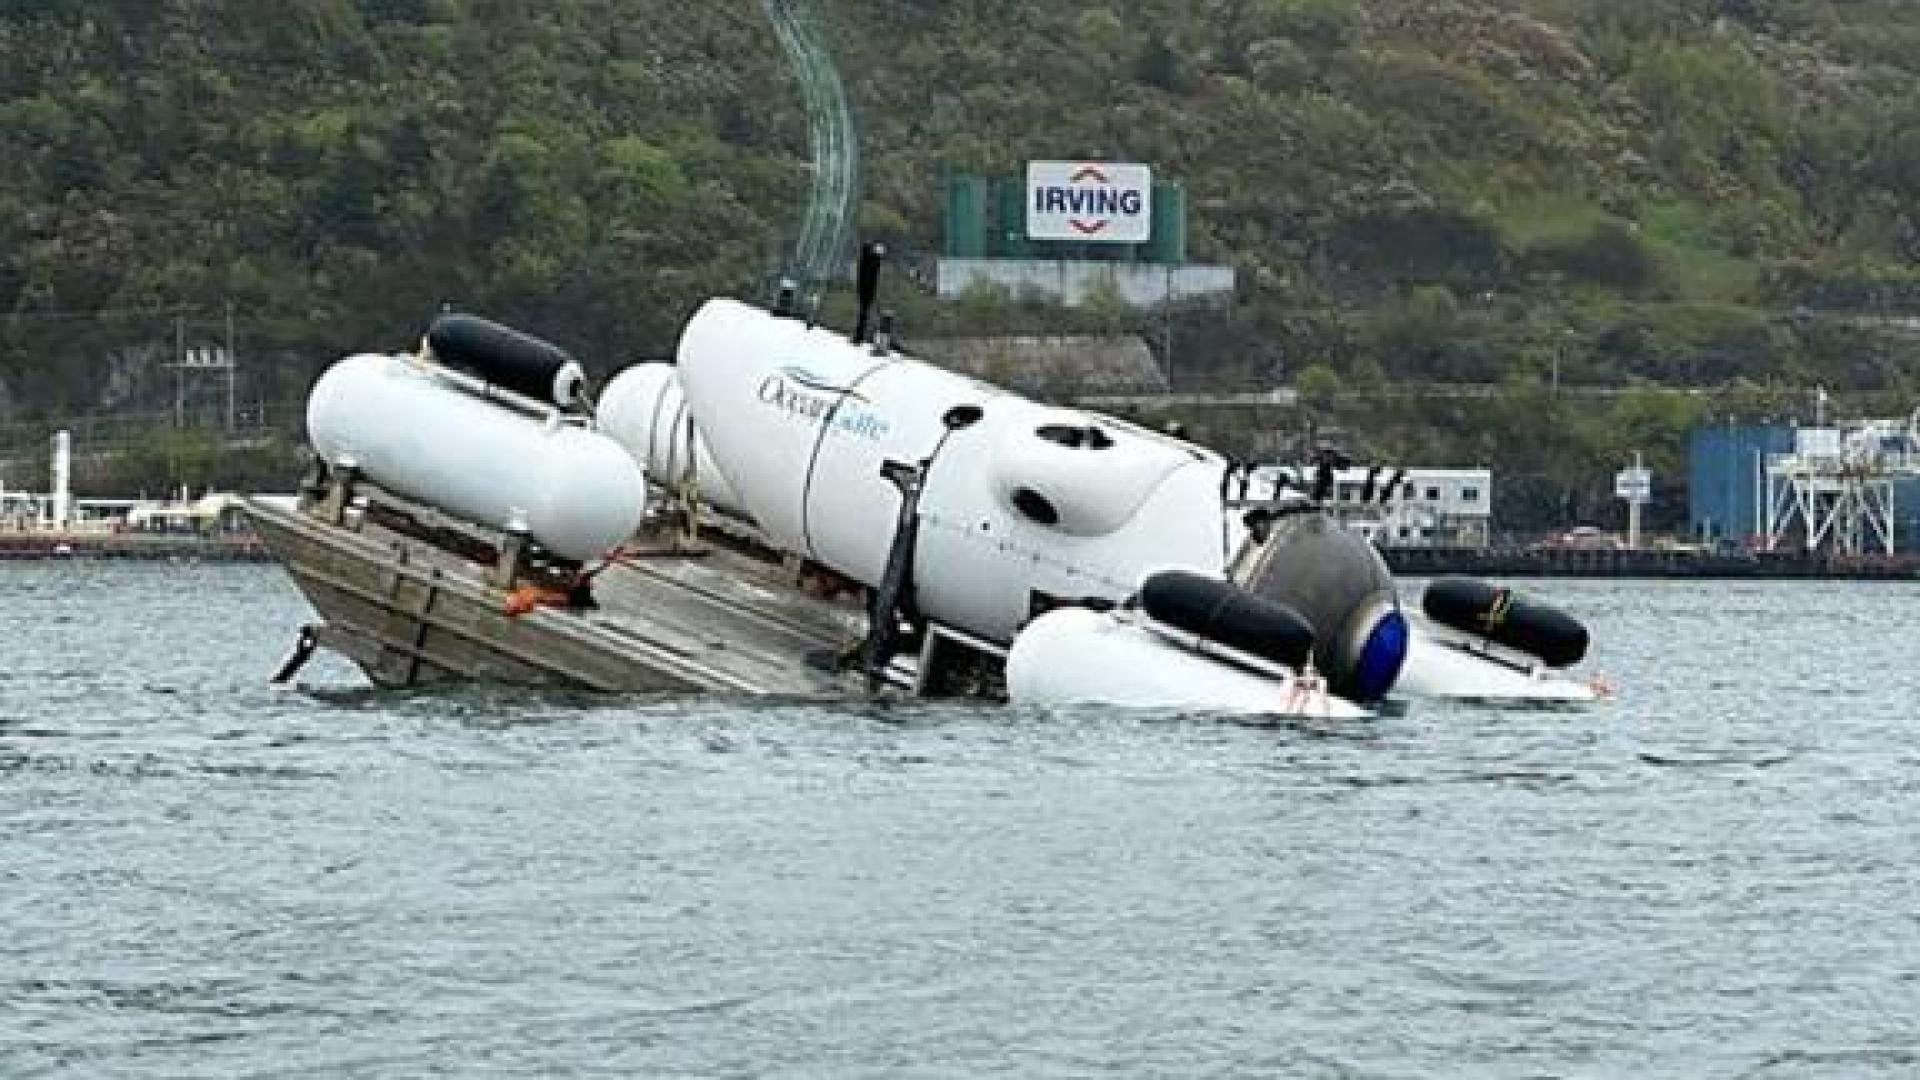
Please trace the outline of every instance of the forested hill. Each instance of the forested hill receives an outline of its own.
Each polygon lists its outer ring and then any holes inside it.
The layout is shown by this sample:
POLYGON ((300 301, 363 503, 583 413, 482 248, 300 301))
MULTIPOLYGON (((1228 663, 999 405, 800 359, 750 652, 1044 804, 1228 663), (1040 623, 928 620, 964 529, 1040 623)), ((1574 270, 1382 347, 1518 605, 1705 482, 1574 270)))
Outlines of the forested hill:
MULTIPOLYGON (((1030 156, 1145 160, 1188 188, 1195 258, 1239 265, 1243 293, 1230 313, 1208 319, 1181 375, 1253 376, 1321 367, 1351 383, 1393 378, 1486 381, 1542 376, 1557 361, 1567 383, 1825 381, 1837 389, 1908 391, 1904 349, 1884 318, 1919 313, 1920 4, 1890 0, 823 0, 862 127, 867 172, 861 229, 911 254, 938 248, 940 179, 948 170, 1011 172, 1030 156)), ((703 295, 757 288, 790 240, 808 189, 804 115, 769 24, 754 0, 0 0, 0 404, 82 410, 158 393, 109 358, 140 342, 165 341, 173 309, 209 317, 231 302, 253 350, 319 361, 344 349, 401 344, 445 301, 524 323, 577 349, 601 369, 669 349, 679 322, 703 295)), ((916 320, 941 327, 1039 319, 986 295, 938 311, 894 286, 916 320)))

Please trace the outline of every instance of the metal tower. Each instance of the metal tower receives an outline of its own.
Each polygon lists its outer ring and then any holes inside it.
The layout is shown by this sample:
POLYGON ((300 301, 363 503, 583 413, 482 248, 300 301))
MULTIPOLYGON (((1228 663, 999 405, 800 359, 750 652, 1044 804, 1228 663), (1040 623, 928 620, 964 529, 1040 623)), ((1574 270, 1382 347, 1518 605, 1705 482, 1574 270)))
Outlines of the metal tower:
POLYGON ((1895 483, 1899 478, 1920 476, 1920 408, 1905 420, 1874 420, 1849 428, 1821 426, 1796 430, 1794 452, 1769 456, 1765 471, 1768 551, 1777 551, 1786 546, 1845 555, 1894 554, 1897 543, 1894 500, 1895 483))

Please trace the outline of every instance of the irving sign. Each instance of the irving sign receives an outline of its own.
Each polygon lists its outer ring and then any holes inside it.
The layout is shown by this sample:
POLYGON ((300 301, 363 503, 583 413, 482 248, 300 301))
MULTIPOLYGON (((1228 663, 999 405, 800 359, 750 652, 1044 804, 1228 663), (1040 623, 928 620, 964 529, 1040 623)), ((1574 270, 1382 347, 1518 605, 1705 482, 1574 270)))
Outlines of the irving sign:
POLYGON ((1029 239, 1136 244, 1147 243, 1151 233, 1151 170, 1147 165, 1085 162, 1033 161, 1027 167, 1027 234, 1029 239))

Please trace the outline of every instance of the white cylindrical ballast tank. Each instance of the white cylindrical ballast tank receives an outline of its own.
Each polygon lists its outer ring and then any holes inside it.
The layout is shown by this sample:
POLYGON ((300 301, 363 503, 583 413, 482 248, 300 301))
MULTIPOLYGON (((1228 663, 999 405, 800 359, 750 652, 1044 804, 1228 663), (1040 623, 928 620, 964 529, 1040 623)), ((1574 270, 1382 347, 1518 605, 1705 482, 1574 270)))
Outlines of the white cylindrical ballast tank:
POLYGON ((1176 709, 1339 719, 1365 718, 1372 715, 1360 706, 1327 692, 1323 683, 1252 671, 1209 658, 1114 614, 1072 607, 1052 610, 1033 619, 1013 640, 1006 661, 1006 683, 1010 700, 1017 704, 1051 706, 1101 704, 1132 708, 1176 709))
POLYGON ((597 427, 625 448, 644 468, 647 476, 658 484, 673 490, 691 482, 701 502, 723 510, 740 511, 739 503, 714 460, 687 407, 674 366, 662 363, 642 363, 626 368, 609 381, 602 392, 595 413, 597 427))
POLYGON ((317 452, 332 466, 353 465, 380 486, 496 530, 523 526, 537 543, 555 555, 582 560, 599 556, 629 539, 642 521, 645 498, 644 476, 638 463, 610 437, 564 423, 555 413, 544 418, 483 401, 440 380, 429 370, 408 357, 362 354, 340 360, 321 377, 308 397, 308 433, 317 452))

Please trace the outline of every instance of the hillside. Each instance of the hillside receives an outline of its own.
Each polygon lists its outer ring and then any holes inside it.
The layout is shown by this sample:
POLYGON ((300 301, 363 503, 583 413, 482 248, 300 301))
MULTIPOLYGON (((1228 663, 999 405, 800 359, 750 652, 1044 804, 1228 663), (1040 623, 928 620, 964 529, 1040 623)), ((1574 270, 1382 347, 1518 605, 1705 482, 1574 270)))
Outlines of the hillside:
MULTIPOLYGON (((939 179, 949 170, 1010 171, 1031 156, 1144 160, 1185 183, 1193 204, 1192 256, 1239 265, 1244 287, 1231 311, 1182 317, 1176 378, 1186 384, 1304 377, 1336 399, 1395 381, 1727 385, 1766 409, 1811 383, 1903 401, 1918 388, 1895 317, 1919 315, 1920 7, 1897 0, 1112 0, 824 0, 865 137, 864 232, 911 256, 937 250, 939 179)), ((804 118, 766 18, 752 0, 687 5, 656 0, 287 0, 267 19, 252 0, 0 0, 0 379, 0 408, 19 416, 160 407, 171 383, 139 349, 167 343, 180 310, 197 336, 232 303, 250 368, 249 399, 294 397, 317 363, 343 350, 401 343, 443 302, 483 310, 551 335, 604 369, 669 350, 679 320, 707 293, 762 289, 798 221, 808 182, 804 118)), ((924 332, 1128 321, 1116 311, 1061 317, 988 295, 936 306, 895 281, 892 298, 924 332)))
POLYGON ((1067 4, 873 4, 867 32, 847 36, 873 148, 870 222, 927 241, 911 224, 935 220, 928 166, 1011 169, 1030 155, 1110 154, 1150 161, 1186 181, 1197 202, 1196 254, 1237 263, 1247 272, 1249 337, 1284 344, 1285 359, 1327 358, 1338 371, 1378 364, 1388 376, 1482 381, 1546 370, 1557 353, 1569 381, 1718 382, 1735 376, 1822 377, 1855 389, 1885 386, 1899 370, 1887 357, 1860 357, 1845 323, 1798 327, 1783 312, 1908 312, 1918 299, 1911 260, 1920 242, 1910 210, 1920 186, 1919 10, 1910 4, 1635 0, 1481 3, 1441 0, 1249 0, 1202 5, 1140 0, 1093 9, 1067 4))

